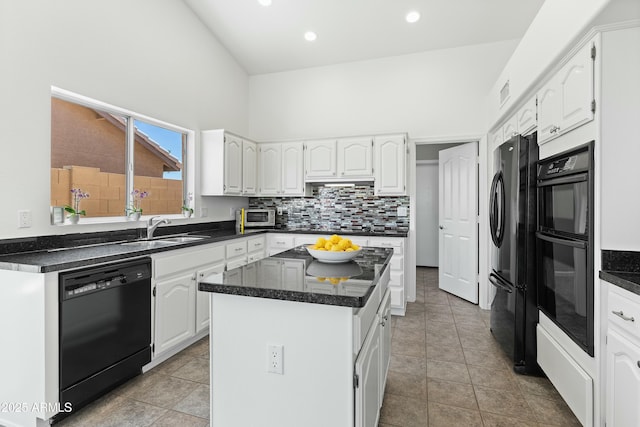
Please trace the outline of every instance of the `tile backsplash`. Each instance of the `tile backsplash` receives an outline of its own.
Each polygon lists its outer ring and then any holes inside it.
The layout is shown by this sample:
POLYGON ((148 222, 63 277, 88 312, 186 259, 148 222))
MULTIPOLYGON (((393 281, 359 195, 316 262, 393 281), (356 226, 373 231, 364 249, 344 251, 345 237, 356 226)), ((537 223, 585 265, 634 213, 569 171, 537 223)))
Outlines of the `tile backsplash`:
POLYGON ((262 197, 249 199, 249 208, 282 208, 282 215, 276 215, 276 227, 294 230, 333 230, 345 232, 364 232, 407 233, 409 229, 409 219, 408 214, 410 203, 408 196, 394 197, 379 197, 374 195, 374 189, 372 185, 357 185, 353 187, 337 187, 313 186, 313 196, 304 198, 268 198, 262 197), (405 207, 408 215, 404 217, 397 217, 398 207, 405 207))

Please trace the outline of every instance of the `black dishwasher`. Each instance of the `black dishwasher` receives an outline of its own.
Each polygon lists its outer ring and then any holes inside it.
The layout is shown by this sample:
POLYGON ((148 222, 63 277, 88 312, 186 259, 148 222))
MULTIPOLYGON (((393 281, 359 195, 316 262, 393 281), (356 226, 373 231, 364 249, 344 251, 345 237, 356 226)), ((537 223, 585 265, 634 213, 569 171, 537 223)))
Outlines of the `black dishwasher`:
MULTIPOLYGON (((60 301, 59 312, 59 368, 60 404, 71 403, 73 412, 130 378, 140 373, 142 366, 151 361, 151 263, 149 257, 135 260, 60 273, 59 278, 60 301)), ((63 417, 69 414, 58 414, 63 417)))

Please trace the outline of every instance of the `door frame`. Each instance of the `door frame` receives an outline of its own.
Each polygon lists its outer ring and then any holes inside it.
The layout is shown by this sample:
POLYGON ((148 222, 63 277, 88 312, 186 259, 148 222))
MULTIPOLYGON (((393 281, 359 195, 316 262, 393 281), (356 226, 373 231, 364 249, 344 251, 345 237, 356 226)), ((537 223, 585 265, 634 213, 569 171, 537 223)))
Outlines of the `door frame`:
POLYGON ((441 144, 477 142, 479 159, 478 168, 478 202, 479 228, 478 233, 479 245, 478 250, 479 280, 479 308, 489 310, 491 302, 490 285, 488 281, 489 267, 489 246, 488 203, 489 179, 488 154, 489 150, 488 143, 488 138, 486 134, 473 134, 471 135, 457 135, 437 137, 421 137, 411 138, 408 145, 409 149, 408 163, 409 173, 410 221, 409 244, 409 252, 410 256, 409 263, 409 284, 406 288, 407 292, 407 301, 415 301, 416 234, 416 170, 416 146, 427 144, 441 144))

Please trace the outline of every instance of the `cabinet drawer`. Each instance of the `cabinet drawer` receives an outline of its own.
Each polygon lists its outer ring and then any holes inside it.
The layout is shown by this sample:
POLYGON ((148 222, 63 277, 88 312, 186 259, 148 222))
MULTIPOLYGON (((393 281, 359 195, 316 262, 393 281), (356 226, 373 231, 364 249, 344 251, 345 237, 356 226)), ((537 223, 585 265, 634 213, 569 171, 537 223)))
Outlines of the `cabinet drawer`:
POLYGON ((623 330, 629 333, 635 338, 640 341, 640 298, 633 294, 617 287, 613 285, 609 285, 607 312, 609 322, 619 327, 623 330))
POLYGON ((179 250, 174 253, 170 252, 153 259, 154 277, 156 279, 177 273, 189 270, 193 271, 201 266, 219 262, 224 260, 225 252, 224 246, 220 246, 194 251, 189 249, 182 251, 179 250))
POLYGON ((250 263, 260 260, 264 258, 265 258, 265 253, 264 251, 260 251, 258 252, 252 253, 247 256, 247 262, 250 263))
POLYGON ((294 240, 293 236, 274 236, 276 237, 270 238, 269 247, 273 249, 283 250, 287 250, 294 247, 294 240))
POLYGON ((247 258, 245 257, 239 257, 228 261, 226 266, 227 270, 227 271, 240 267, 247 265, 247 258))
POLYGON ((404 287, 404 273, 402 272, 395 271, 391 271, 390 276, 390 286, 396 286, 405 288, 404 287))
POLYGON ((394 287, 396 286, 391 285, 389 289, 390 291, 391 306, 396 307, 404 307, 404 303, 405 299, 404 294, 404 288, 394 287))
POLYGON ((369 240, 369 246, 376 247, 394 248, 394 255, 402 255, 403 253, 404 242, 403 239, 383 239, 373 238, 369 240))
POLYGON ((247 250, 249 253, 261 250, 265 248, 265 238, 263 235, 262 237, 252 238, 247 240, 247 250))
POLYGON ((398 256, 394 255, 391 259, 390 264, 391 269, 397 271, 404 271, 404 257, 402 256, 398 256))
POLYGON ((226 245, 226 258, 228 259, 244 255, 247 251, 247 241, 241 241, 239 242, 230 243, 226 245))

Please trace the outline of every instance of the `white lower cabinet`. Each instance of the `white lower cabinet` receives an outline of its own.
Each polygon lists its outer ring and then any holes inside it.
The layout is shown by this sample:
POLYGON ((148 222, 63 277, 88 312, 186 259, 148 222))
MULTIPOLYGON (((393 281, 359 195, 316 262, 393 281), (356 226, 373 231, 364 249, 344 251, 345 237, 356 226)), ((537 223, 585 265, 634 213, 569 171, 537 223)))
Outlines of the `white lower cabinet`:
POLYGON ((268 246, 268 252, 269 256, 277 254, 285 251, 294 247, 294 235, 288 234, 273 233, 269 233, 267 238, 268 246))
POLYGON ((155 311, 156 315, 154 343, 154 354, 160 354, 174 346, 195 335, 195 300, 196 292, 194 271, 176 277, 156 282, 155 288, 155 311))
POLYGON ((377 426, 378 424, 380 409, 380 394, 379 396, 381 376, 380 325, 376 318, 355 362, 356 386, 355 406, 356 426, 377 426))
POLYGON ((404 315, 406 308, 405 285, 405 264, 404 251, 405 239, 400 237, 371 237, 368 242, 368 246, 375 247, 393 248, 394 252, 391 261, 390 281, 389 285, 391 296, 391 306, 392 314, 397 315, 404 315))
POLYGON ((609 284, 607 309, 608 321, 606 351, 606 394, 607 398, 606 407, 606 426, 640 426, 640 327, 638 323, 640 319, 640 297, 625 290, 609 284))
POLYGON ((224 245, 207 245, 206 247, 184 248, 152 255, 154 300, 154 331, 153 354, 154 358, 171 350, 179 351, 186 341, 195 336, 198 331, 202 331, 208 324, 208 308, 205 315, 204 303, 201 296, 198 304, 197 287, 199 273, 213 272, 224 264, 224 245))
POLYGON ((607 407, 606 425, 611 426, 632 427, 640 425, 640 346, 632 343, 614 330, 610 330, 607 335, 607 407))
MULTIPOLYGON (((196 286, 196 333, 200 332, 208 328, 210 323, 209 300, 209 293, 207 292, 198 291, 196 286)), ((212 266, 198 270, 196 273, 197 280, 197 284, 210 274, 223 272, 225 268, 225 262, 221 262, 212 266)))
POLYGON ((381 335, 380 354, 380 389, 379 393, 380 399, 380 405, 382 405, 386 383, 387 375, 390 366, 391 352, 391 336, 392 332, 390 298, 390 292, 387 291, 384 295, 378 314, 378 319, 381 326, 380 337, 381 335))

